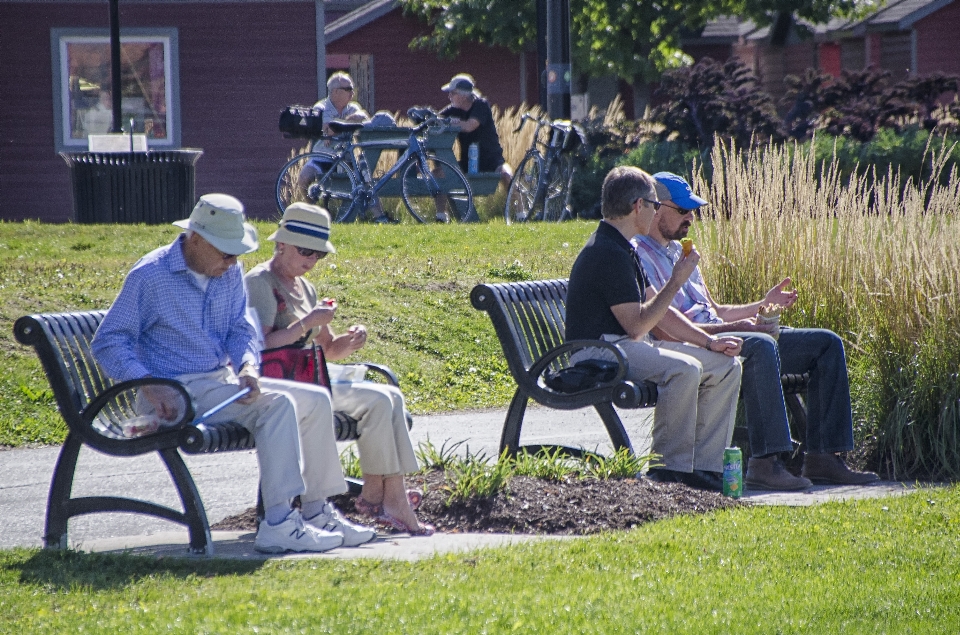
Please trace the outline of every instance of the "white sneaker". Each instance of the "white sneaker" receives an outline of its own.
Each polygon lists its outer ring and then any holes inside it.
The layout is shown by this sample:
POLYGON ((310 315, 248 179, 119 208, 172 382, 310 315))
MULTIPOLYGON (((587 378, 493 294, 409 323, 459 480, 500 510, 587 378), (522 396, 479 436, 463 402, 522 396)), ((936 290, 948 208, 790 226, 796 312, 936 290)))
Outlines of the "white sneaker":
POLYGON ((304 552, 302 551, 321 552, 336 548, 343 544, 343 538, 341 534, 321 530, 304 522, 299 510, 292 510, 281 524, 270 525, 265 519, 260 523, 254 546, 257 551, 265 553, 282 553, 286 551, 304 552))
POLYGON ((341 514, 332 503, 328 502, 324 506, 322 512, 311 518, 303 520, 306 525, 324 533, 331 533, 342 535, 344 547, 353 547, 366 543, 376 538, 376 532, 373 528, 353 523, 345 518, 341 514))

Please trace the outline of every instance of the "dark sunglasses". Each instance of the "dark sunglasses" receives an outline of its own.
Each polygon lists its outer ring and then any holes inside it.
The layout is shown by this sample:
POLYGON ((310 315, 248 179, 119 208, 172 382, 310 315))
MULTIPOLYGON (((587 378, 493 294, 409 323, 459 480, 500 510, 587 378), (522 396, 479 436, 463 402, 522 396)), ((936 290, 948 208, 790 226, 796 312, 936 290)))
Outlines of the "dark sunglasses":
POLYGON ((316 255, 318 259, 323 259, 328 253, 324 251, 305 248, 299 247, 295 247, 301 257, 311 257, 316 255))
POLYGON ((228 260, 238 258, 238 255, 232 254, 228 254, 218 249, 211 244, 210 246, 218 253, 219 253, 223 260, 228 260))
POLYGON ((661 202, 640 197, 634 201, 636 202, 636 200, 641 200, 651 204, 653 207, 654 211, 658 211, 661 205, 661 202))
POLYGON ((338 88, 341 90, 343 90, 352 93, 354 92, 354 87, 350 86, 351 87, 342 87, 342 86, 338 88))
POLYGON ((695 211, 696 210, 682 208, 678 206, 670 204, 665 202, 661 202, 661 205, 672 209, 676 212, 681 215, 686 215, 695 211))

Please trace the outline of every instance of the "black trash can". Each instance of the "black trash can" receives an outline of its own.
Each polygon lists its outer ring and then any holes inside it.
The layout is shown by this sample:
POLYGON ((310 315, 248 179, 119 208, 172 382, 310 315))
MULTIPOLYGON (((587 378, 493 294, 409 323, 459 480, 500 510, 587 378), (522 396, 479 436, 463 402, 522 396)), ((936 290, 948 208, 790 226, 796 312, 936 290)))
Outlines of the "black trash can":
POLYGON ((167 150, 134 153, 72 152, 59 153, 70 168, 73 193, 74 219, 76 223, 131 223, 164 224, 188 217, 195 203, 195 164, 202 154, 200 149, 167 150))

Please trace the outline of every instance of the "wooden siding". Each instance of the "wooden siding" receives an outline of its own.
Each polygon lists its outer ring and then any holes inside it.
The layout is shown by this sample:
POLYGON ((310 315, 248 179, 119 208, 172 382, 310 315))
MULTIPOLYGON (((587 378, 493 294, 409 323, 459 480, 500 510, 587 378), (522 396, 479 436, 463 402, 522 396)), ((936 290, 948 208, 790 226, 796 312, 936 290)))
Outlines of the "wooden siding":
MULTIPOLYGON (((317 93, 314 5, 306 2, 246 3, 167 3, 122 5, 120 12, 121 27, 178 27, 179 41, 182 148, 200 148, 205 152, 196 165, 196 195, 217 191, 231 193, 244 202, 251 217, 276 217, 273 189, 276 175, 295 142, 283 138, 276 128, 279 111, 287 104, 313 102, 317 93)), ((32 218, 57 222, 72 220, 72 199, 68 167, 55 151, 50 30, 55 27, 108 28, 107 4, 65 3, 0 3, 0 84, 6 91, 0 106, 0 220, 32 218)))
MULTIPOLYGON (((407 45, 413 38, 426 32, 426 25, 413 18, 403 17, 399 8, 362 28, 328 44, 328 56, 372 54, 376 85, 375 109, 404 113, 413 105, 444 107, 450 102, 440 89, 453 75, 463 72, 473 74, 478 88, 491 103, 502 108, 521 105, 523 89, 521 85, 521 67, 525 57, 500 47, 490 47, 473 43, 464 45, 460 56, 456 60, 439 59, 435 53, 420 49, 411 50, 407 45)), ((527 103, 537 103, 538 91, 535 55, 527 55, 526 88, 527 103)))
POLYGON ((864 39, 850 39, 841 41, 841 53, 842 69, 848 71, 863 71, 866 65, 866 53, 864 39))
POLYGON ((960 75, 960 49, 955 42, 960 31, 960 2, 954 2, 939 11, 915 23, 914 28, 917 33, 917 74, 924 75, 937 71, 960 75))
POLYGON ((911 34, 907 32, 897 32, 883 35, 880 44, 880 67, 891 72, 890 82, 897 82, 908 77, 911 71, 911 34))

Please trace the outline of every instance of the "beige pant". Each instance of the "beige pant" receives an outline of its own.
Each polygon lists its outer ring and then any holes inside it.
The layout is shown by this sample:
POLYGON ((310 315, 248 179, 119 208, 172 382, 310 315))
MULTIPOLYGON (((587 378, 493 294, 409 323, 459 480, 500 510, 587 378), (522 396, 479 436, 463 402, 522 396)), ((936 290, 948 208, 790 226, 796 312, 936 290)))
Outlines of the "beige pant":
MULTIPOLYGON (((251 404, 233 403, 211 417, 210 421, 236 421, 254 434, 261 481, 261 489, 265 507, 283 504, 299 494, 303 502, 321 500, 347 490, 339 460, 333 428, 331 397, 327 389, 315 385, 268 378, 260 378, 261 395, 251 404)), ((198 416, 237 392, 238 379, 232 369, 228 367, 209 373, 184 375, 177 378, 193 393, 198 416)))
POLYGON ((358 438, 357 443, 362 473, 373 475, 392 475, 413 473, 419 468, 407 427, 403 396, 399 389, 391 385, 370 382, 344 383, 334 382, 332 386, 334 408, 358 419, 358 438))
MULTIPOLYGON (((688 473, 694 469, 722 472, 723 452, 732 439, 742 368, 739 359, 688 344, 645 340, 635 341, 623 336, 605 335, 603 340, 616 343, 624 350, 629 363, 627 378, 633 381, 650 381, 658 385, 658 396, 652 432, 652 451, 660 455, 665 468, 688 473)), ((578 355, 576 359, 595 358, 614 359, 611 353, 604 351, 600 354, 578 355)))

